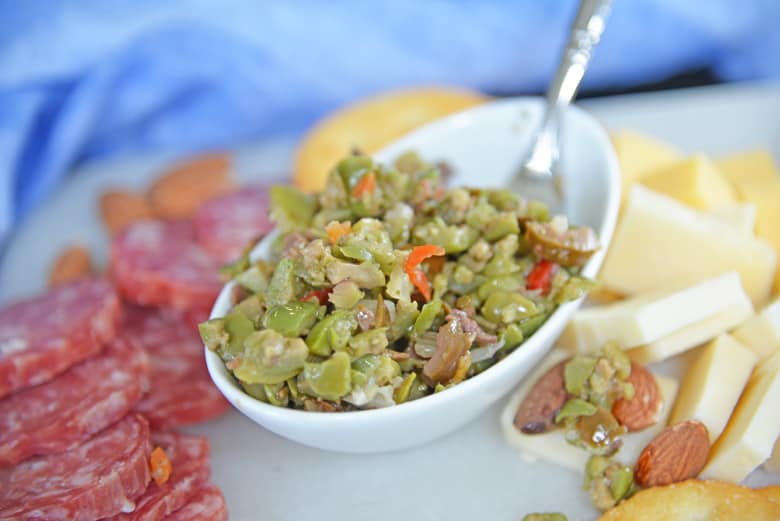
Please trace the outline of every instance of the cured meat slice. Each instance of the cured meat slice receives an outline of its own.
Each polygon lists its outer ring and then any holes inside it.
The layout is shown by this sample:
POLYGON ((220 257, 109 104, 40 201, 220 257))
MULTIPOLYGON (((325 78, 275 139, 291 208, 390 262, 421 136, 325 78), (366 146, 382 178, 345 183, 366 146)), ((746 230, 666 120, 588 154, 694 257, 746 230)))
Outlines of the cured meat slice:
POLYGON ((74 364, 99 352, 105 343, 115 336, 119 323, 121 308, 116 292, 106 280, 87 278, 55 288, 46 293, 24 301, 18 302, 0 310, 0 398, 18 390, 45 382, 74 364))
POLYGON ((15 464, 33 455, 51 454, 71 449, 126 415, 149 387, 149 360, 144 350, 118 338, 111 342, 103 353, 77 364, 48 382, 20 391, 0 401, 0 464, 15 464))
POLYGON ((124 298, 134 303, 146 306, 165 306, 181 310, 209 308, 223 285, 218 274, 219 264, 195 242, 192 224, 188 221, 142 221, 130 225, 111 242, 111 270, 118 289, 124 298))
POLYGON ((221 415, 228 410, 229 405, 211 380, 205 364, 204 347, 196 329, 168 310, 136 309, 131 312, 126 325, 127 335, 146 350, 151 359, 151 389, 136 406, 136 410, 144 415, 155 430, 168 430, 183 425, 203 422, 221 415))
POLYGON ((246 247, 260 239, 272 229, 273 225, 268 216, 269 203, 267 190, 260 187, 248 187, 208 201, 199 208, 193 218, 194 231, 198 243, 216 259, 223 263, 238 258, 246 247))
POLYGON ((219 488, 212 484, 211 483, 196 493, 195 498, 188 504, 164 518, 167 521, 226 521, 228 517, 227 507, 223 496, 219 488))
POLYGON ((138 415, 130 414, 83 444, 67 452, 31 459, 12 467, 0 467, 0 519, 63 521, 92 521, 134 509, 134 499, 143 493, 150 479, 148 459, 151 451, 148 423, 138 415))
POLYGON ((152 481, 143 495, 136 500, 136 509, 131 513, 116 515, 110 521, 158 521, 183 506, 194 498, 196 492, 208 482, 210 475, 209 448, 207 438, 192 436, 171 432, 170 433, 152 433, 152 446, 163 448, 172 465, 172 471, 170 477, 166 483, 159 485, 152 481))

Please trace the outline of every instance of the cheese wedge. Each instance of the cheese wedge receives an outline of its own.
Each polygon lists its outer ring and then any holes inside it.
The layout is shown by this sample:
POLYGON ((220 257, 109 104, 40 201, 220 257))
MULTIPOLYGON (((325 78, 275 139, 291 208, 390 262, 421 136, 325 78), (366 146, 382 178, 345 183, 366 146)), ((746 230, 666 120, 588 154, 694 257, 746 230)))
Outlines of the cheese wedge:
POLYGON ((635 362, 643 364, 650 364, 670 358, 702 344, 712 339, 720 334, 728 331, 744 321, 753 314, 753 307, 748 297, 744 295, 741 300, 735 302, 726 309, 695 324, 686 327, 648 344, 627 351, 628 356, 635 362))
POLYGON ((710 159, 703 155, 699 154, 674 163, 642 176, 641 183, 654 191, 665 194, 691 207, 703 210, 708 210, 722 205, 735 203, 737 199, 733 188, 727 179, 722 176, 710 159))
POLYGON ((679 395, 671 416, 670 424, 686 420, 697 420, 707 426, 711 444, 720 436, 733 411, 757 361, 757 356, 749 349, 728 334, 722 334, 696 353, 696 357, 683 379, 679 395))
MULTIPOLYGON (((586 450, 573 446, 566 441, 562 430, 557 430, 542 434, 524 434, 514 426, 514 418, 518 408, 527 393, 540 376, 551 367, 570 354, 560 349, 556 349, 541 363, 539 367, 512 396, 502 412, 500 421, 505 438, 509 444, 518 450, 523 458, 528 462, 545 461, 582 473, 590 455, 586 450)), ((622 464, 633 466, 644 447, 666 426, 678 389, 678 383, 676 379, 654 375, 661 391, 662 403, 656 424, 641 431, 626 434, 623 438, 623 444, 614 459, 622 464)))
POLYGON ((611 137, 620 166, 623 194, 623 198, 625 199, 634 183, 649 172, 672 163, 680 158, 680 153, 672 147, 651 137, 631 131, 621 131, 611 135, 611 137))
POLYGON ((777 299, 758 314, 750 318, 732 332, 733 336, 754 351, 761 359, 765 359, 780 349, 780 299, 777 299))
POLYGON ((751 195, 761 186, 777 182, 780 178, 780 172, 771 154, 766 150, 759 149, 726 156, 716 160, 715 164, 718 169, 734 186, 741 199, 749 200, 751 195))
POLYGON ((615 340, 625 349, 650 343, 722 311, 731 304, 746 299, 738 274, 733 271, 688 287, 671 289, 639 295, 611 305, 583 309, 577 312, 558 341, 558 345, 580 352, 590 352, 600 349, 606 341, 615 340))
POLYGON ((776 440, 780 434, 780 416, 777 412, 777 405, 780 401, 780 351, 757 366, 747 385, 725 430, 711 451, 709 460, 699 477, 703 479, 712 479, 739 482, 770 457, 776 440))
POLYGON ((731 203, 713 208, 709 213, 713 217, 719 220, 725 224, 729 224, 737 231, 747 236, 752 236, 756 227, 757 211, 755 203, 731 203))
POLYGON ((688 207, 671 198, 636 185, 632 190, 603 265, 600 277, 607 289, 626 294, 636 294, 662 287, 689 284, 733 270, 739 271, 743 286, 758 308, 767 302, 775 274, 777 255, 771 246, 763 240, 745 236, 707 214, 688 207))

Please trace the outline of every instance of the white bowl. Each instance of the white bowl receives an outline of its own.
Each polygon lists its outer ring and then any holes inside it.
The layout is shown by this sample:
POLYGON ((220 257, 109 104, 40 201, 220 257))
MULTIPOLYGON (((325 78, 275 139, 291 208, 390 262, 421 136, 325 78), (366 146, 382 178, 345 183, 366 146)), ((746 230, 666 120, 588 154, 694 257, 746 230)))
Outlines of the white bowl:
MULTIPOLYGON (((548 351, 579 305, 579 301, 560 306, 540 329, 515 351, 488 370, 449 389, 417 400, 382 409, 337 413, 309 412, 278 407, 261 402, 244 393, 217 354, 206 350, 207 365, 213 381, 229 401, 240 411, 255 422, 281 436, 313 447, 340 452, 359 453, 390 451, 422 444, 451 432, 470 421, 511 390, 548 351)), ((464 185, 501 187, 516 170, 542 112, 542 100, 535 98, 517 98, 495 101, 440 120, 415 131, 384 149, 374 157, 381 162, 390 162, 401 153, 410 149, 417 150, 425 160, 446 160, 456 171, 450 186, 464 185)), ((583 274, 592 277, 596 275, 613 232, 620 202, 620 185, 617 161, 607 134, 591 116, 577 108, 571 108, 565 115, 562 149, 568 201, 567 212, 572 223, 588 225, 598 231, 603 247, 583 268, 583 274)), ((210 317, 222 317, 230 310, 232 282, 221 291, 210 317)), ((258 243, 252 253, 254 259, 267 256, 272 236, 258 243)))

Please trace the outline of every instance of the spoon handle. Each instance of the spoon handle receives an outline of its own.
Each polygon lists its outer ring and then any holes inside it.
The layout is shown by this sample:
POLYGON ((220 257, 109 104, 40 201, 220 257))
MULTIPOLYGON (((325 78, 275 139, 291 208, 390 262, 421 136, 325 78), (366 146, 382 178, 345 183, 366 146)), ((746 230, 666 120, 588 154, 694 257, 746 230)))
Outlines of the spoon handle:
POLYGON ((563 52, 557 73, 547 92, 547 100, 549 109, 565 107, 574 99, 595 47, 599 41, 611 9, 611 0, 581 0, 578 12, 571 28, 568 42, 563 52))

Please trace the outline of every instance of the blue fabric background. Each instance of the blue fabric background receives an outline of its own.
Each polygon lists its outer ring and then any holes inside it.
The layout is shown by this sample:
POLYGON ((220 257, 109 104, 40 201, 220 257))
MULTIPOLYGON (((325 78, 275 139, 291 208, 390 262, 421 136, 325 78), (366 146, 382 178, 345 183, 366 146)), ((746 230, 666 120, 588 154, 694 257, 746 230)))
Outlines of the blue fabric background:
MULTIPOLYGON (((551 76, 576 6, 575 0, 399 1, 302 1, 296 2, 148 0, 116 1, 0 0, 0 238, 76 165, 94 158, 164 150, 185 153, 200 149, 236 145, 270 136, 297 135, 319 116, 353 98, 388 88, 424 83, 449 83, 500 93, 541 91, 551 76)), ((780 2, 773 0, 615 0, 612 18, 582 88, 624 87, 657 80, 693 67, 710 67, 725 80, 780 78, 780 2)))

